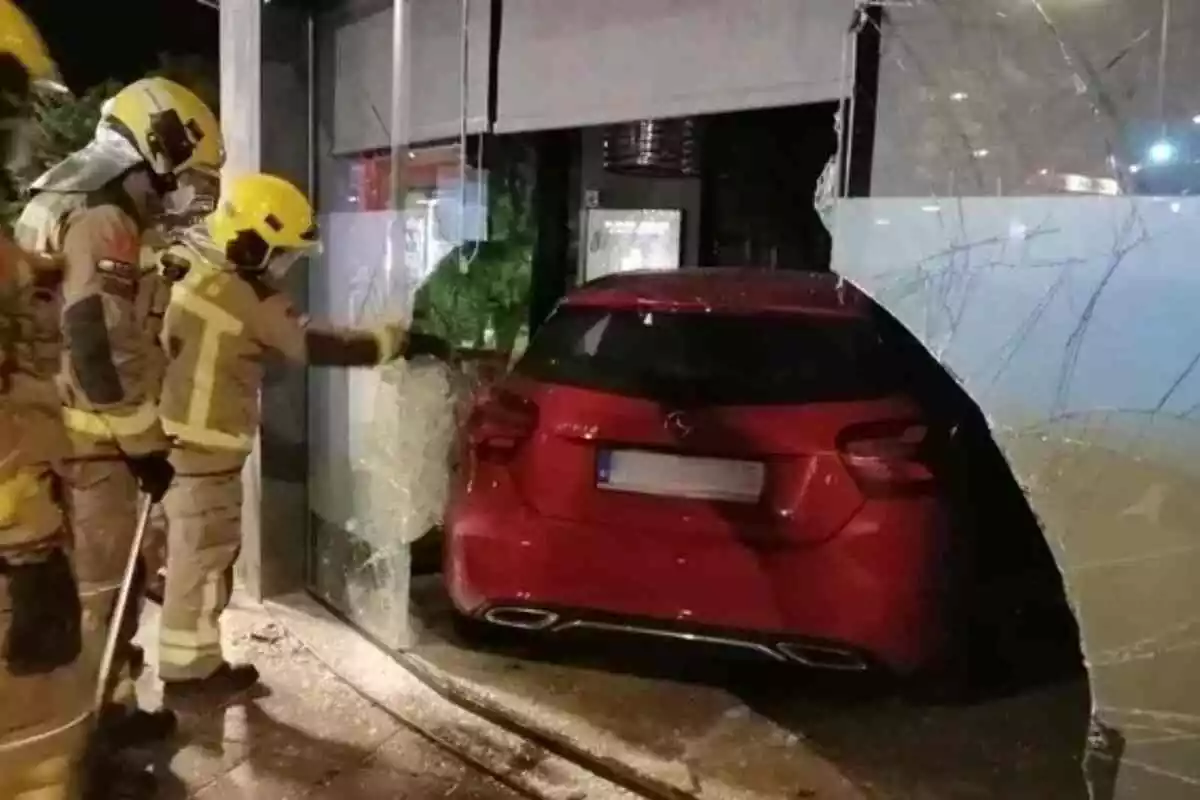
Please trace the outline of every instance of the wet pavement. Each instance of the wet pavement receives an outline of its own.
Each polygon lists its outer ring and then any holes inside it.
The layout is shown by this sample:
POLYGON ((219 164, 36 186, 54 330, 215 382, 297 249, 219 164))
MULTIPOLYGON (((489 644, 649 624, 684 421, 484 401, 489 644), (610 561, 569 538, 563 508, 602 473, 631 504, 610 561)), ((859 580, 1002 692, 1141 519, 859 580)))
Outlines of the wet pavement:
MULTIPOLYGON (((289 800, 295 799, 384 800, 447 798, 462 800, 511 800, 522 796, 402 722, 370 701, 323 665, 296 637, 257 606, 237 601, 226 616, 232 656, 258 665, 268 692, 226 710, 181 718, 181 733, 171 752, 161 754, 155 770, 163 784, 162 798, 289 800)), ((138 684, 143 704, 157 705, 162 694, 150 668, 138 684)), ((157 607, 150 606, 144 619, 143 634, 156 630, 157 607)))
POLYGON ((566 647, 515 645, 468 647, 454 630, 448 602, 435 576, 415 580, 413 599, 418 644, 411 657, 418 666, 448 682, 471 701, 499 709, 512 718, 598 758, 617 762, 687 796, 702 798, 903 798, 949 800, 981 800, 1105 798, 1103 779, 1089 795, 1083 764, 1090 714, 1088 682, 1081 676, 958 705, 937 705, 901 694, 896 688, 855 676, 837 678, 803 671, 734 664, 691 650, 624 647, 612 642, 566 647))

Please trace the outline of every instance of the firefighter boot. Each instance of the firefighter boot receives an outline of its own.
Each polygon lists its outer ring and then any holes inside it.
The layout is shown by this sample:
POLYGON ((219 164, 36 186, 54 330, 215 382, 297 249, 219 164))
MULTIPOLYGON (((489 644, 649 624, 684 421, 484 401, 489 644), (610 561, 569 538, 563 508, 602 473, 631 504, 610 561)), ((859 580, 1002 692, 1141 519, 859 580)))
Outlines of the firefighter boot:
POLYGON ((157 795, 158 781, 151 772, 122 762, 110 757, 93 760, 89 766, 83 800, 153 800, 157 795))
POLYGON ((102 737, 107 747, 112 750, 119 750, 149 746, 162 742, 173 736, 177 729, 177 721, 174 713, 167 709, 161 709, 152 712, 117 704, 110 704, 105 707, 100 716, 98 735, 102 737))
POLYGON ((223 705, 253 690, 259 684, 259 671, 252 665, 224 662, 211 674, 204 678, 186 680, 164 681, 164 702, 171 705, 188 704, 223 705))

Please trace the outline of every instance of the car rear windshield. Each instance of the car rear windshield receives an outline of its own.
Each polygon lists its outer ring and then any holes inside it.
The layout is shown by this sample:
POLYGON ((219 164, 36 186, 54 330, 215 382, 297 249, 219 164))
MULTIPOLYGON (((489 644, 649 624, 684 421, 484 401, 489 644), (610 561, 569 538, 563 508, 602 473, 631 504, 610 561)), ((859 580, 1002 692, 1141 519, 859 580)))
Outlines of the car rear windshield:
POLYGON ((534 380, 686 405, 760 405, 873 399, 896 392, 898 382, 877 329, 869 320, 795 315, 735 315, 700 312, 670 312, 561 306, 536 334, 514 372, 534 380))

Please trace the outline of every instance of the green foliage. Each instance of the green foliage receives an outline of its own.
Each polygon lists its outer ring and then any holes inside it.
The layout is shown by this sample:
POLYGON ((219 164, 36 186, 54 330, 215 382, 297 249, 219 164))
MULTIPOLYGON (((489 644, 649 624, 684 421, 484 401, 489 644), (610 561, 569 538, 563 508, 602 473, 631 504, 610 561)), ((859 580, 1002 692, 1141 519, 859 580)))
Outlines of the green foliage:
POLYGON ((34 117, 36 125, 33 135, 31 159, 20 172, 11 176, 18 193, 17 197, 0 207, 0 218, 9 228, 23 207, 28 184, 47 169, 86 144, 92 137, 99 120, 102 103, 119 89, 119 84, 110 81, 94 86, 79 96, 40 96, 34 102, 34 117))
POLYGON ((493 348, 506 353, 512 351, 527 321, 535 227, 532 215, 532 184, 527 161, 512 158, 507 164, 488 172, 488 242, 466 242, 455 248, 440 261, 430 278, 417 294, 414 311, 419 327, 462 346, 488 347, 488 328, 494 333, 493 348))
MULTIPOLYGON (((34 103, 35 130, 32 159, 20 173, 11 176, 18 195, 16 199, 0 204, 0 222, 10 228, 22 209, 28 185, 46 170, 89 142, 99 121, 101 105, 119 90, 123 84, 110 80, 94 86, 76 96, 39 96, 34 103)), ((159 67, 149 75, 169 78, 193 90, 216 111, 219 100, 219 64, 203 56, 162 53, 159 57, 159 67)))
POLYGON ((35 117, 37 121, 37 133, 35 139, 34 157, 24 178, 31 180, 71 153, 85 146, 91 139, 99 122, 101 108, 104 102, 119 90, 120 85, 112 80, 92 87, 77 97, 53 97, 39 100, 35 107, 35 117))

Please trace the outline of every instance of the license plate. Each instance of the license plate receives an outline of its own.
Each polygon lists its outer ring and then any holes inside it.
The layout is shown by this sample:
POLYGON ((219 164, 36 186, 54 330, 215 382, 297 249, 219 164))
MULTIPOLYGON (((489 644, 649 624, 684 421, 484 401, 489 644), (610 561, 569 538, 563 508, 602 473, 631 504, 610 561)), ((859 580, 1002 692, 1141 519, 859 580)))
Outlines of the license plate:
POLYGON ((759 501, 765 482, 765 466, 761 462, 738 460, 692 457, 633 450, 601 451, 597 466, 597 487, 601 489, 673 497, 753 503, 759 501))

